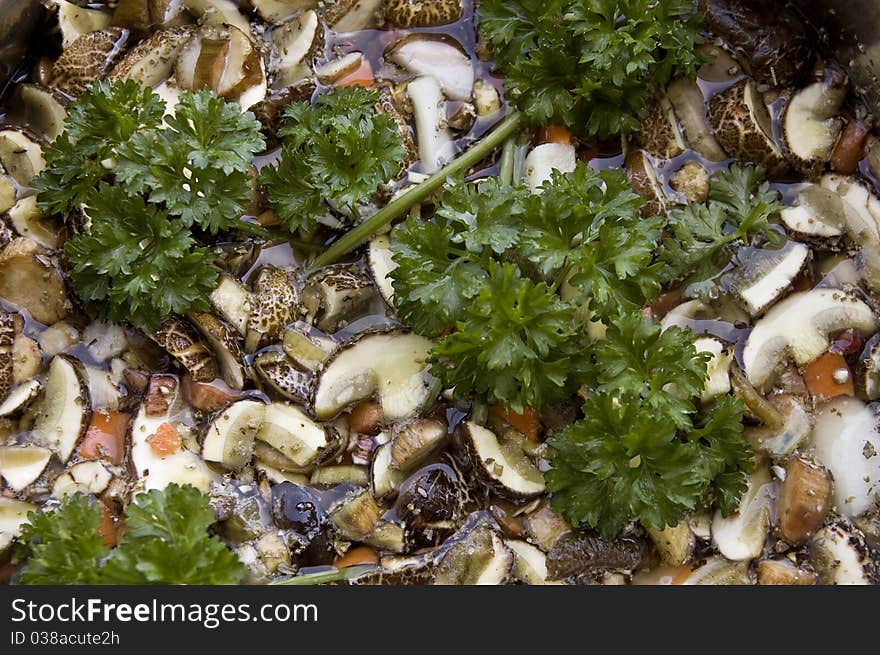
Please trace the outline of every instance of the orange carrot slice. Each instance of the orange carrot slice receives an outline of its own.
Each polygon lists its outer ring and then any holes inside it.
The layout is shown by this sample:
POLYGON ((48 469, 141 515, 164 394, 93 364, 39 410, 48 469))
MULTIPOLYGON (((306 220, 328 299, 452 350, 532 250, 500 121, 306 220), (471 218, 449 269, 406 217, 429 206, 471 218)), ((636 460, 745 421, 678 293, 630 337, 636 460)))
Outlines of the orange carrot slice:
POLYGON ((153 451, 158 455, 163 457, 173 454, 179 450, 181 446, 181 438, 179 432, 172 424, 165 422, 160 425, 152 439, 150 441, 150 445, 153 451))
POLYGON ((512 410, 506 410, 502 407, 498 405, 493 405, 491 411, 496 418, 505 422, 523 434, 528 439, 532 441, 539 441, 539 437, 541 432, 541 426, 540 415, 538 411, 531 407, 525 405, 523 413, 517 413, 512 410))
POLYGON ((340 569, 357 565, 372 564, 378 563, 379 559, 376 550, 368 546, 358 546, 349 549, 345 554, 336 558, 333 563, 333 566, 340 569))
POLYGON ((81 443, 79 452, 81 457, 85 459, 106 459, 115 465, 119 465, 122 461, 125 449, 125 443, 130 416, 126 413, 111 411, 107 412, 97 411, 92 414, 91 422, 81 443))
POLYGON ((359 68, 354 71, 339 78, 334 84, 337 87, 345 87, 358 85, 367 88, 372 87, 376 81, 370 64, 368 60, 363 59, 359 68))
POLYGON ((803 377, 809 392, 816 400, 826 400, 842 395, 853 396, 855 392, 851 373, 845 359, 840 353, 826 352, 815 360, 804 367, 803 377))

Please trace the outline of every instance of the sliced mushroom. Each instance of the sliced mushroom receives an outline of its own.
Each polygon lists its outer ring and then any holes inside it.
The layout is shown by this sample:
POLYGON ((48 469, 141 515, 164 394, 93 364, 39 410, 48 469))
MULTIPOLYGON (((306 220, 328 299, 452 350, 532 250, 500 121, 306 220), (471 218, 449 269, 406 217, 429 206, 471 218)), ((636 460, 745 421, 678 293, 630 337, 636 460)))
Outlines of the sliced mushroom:
POLYGON ((385 0, 325 0, 323 7, 323 18, 326 23, 334 32, 343 33, 381 27, 384 22, 384 16, 385 0))
POLYGON ((7 212, 8 219, 14 229, 20 236, 29 238, 41 247, 51 250, 55 250, 59 248, 61 241, 61 234, 62 226, 53 218, 45 217, 38 207, 36 196, 29 196, 19 200, 7 212))
POLYGON ((739 299, 752 316, 761 315, 785 293, 791 289, 793 280, 802 272, 810 259, 810 249, 802 243, 788 241, 783 247, 776 249, 764 249, 754 248, 740 251, 736 258, 737 267, 723 277, 722 285, 726 291, 739 299))
POLYGON ((386 86, 380 89, 379 101, 376 104, 377 111, 385 114, 393 120, 397 128, 397 131, 402 141, 405 153, 404 157, 400 164, 399 175, 403 176, 412 164, 418 160, 418 152, 413 137, 412 130, 407 121, 400 112, 394 99, 392 91, 386 86))
POLYGON ((480 523, 474 527, 465 526, 462 531, 450 539, 447 547, 435 565, 433 585, 501 585, 507 582, 512 572, 514 561, 513 551, 507 546, 499 533, 484 523, 480 523))
MULTIPOLYGON (((11 176, 5 174, 5 170, 0 162, 0 213, 5 212, 16 204, 18 193, 17 185, 11 176)), ((0 228, 0 246, 4 246, 15 237, 4 220, 3 224, 0 228)))
POLYGON ((729 349, 718 339, 711 337, 701 337, 694 340, 694 346, 698 352, 708 352, 712 356, 707 365, 707 378, 701 396, 702 402, 707 402, 716 397, 727 394, 731 387, 729 372, 733 359, 733 352, 729 349))
POLYGON ((569 144, 551 143, 546 143, 537 146, 530 151, 525 160, 526 172, 526 181, 532 193, 539 193, 543 184, 551 179, 552 171, 556 170, 562 173, 569 173, 575 170, 576 162, 575 147, 569 144))
POLYGON ((766 425, 746 428, 744 435, 754 448, 766 453, 776 460, 783 459, 795 451, 798 446, 809 436, 813 426, 813 419, 811 414, 807 409, 802 398, 789 394, 777 394, 769 397, 768 401, 772 410, 777 410, 782 423, 779 427, 766 425))
POLYGON ((643 217, 660 216, 665 216, 674 203, 667 197, 659 180, 655 169, 647 154, 640 150, 633 150, 626 156, 625 163, 628 181, 634 192, 643 198, 646 202, 640 212, 643 217))
POLYGON ((159 330, 149 336, 189 372, 195 382, 208 382, 218 378, 218 368, 216 359, 198 333, 186 320, 180 317, 172 316, 164 320, 159 330))
POLYGON ((336 341, 304 323, 298 322, 287 327, 284 332, 282 340, 282 348, 289 358, 302 369, 312 371, 316 370, 326 361, 337 345, 336 341))
POLYGON ((799 457, 793 457, 785 467, 785 476, 779 488, 777 508, 779 534, 790 544, 797 545, 807 540, 823 523, 831 505, 832 481, 828 472, 799 457))
POLYGON ((73 465, 55 480, 52 487, 52 495, 59 499, 78 493, 98 495, 105 491, 113 478, 113 474, 101 460, 88 460, 73 465))
POLYGON ((316 376, 313 387, 312 402, 316 416, 320 419, 332 418, 349 406, 359 401, 375 397, 382 406, 383 420, 392 421, 413 417, 433 402, 438 392, 436 380, 428 373, 427 357, 433 342, 420 336, 400 331, 382 333, 368 333, 340 346, 316 376))
POLYGON ((367 258, 369 270, 378 291, 389 307, 393 307, 393 296, 394 292, 391 274, 398 266, 393 259, 393 254, 390 247, 390 240, 387 235, 381 235, 374 238, 369 244, 367 258))
POLYGON ((274 50, 271 68, 277 74, 279 84, 286 86, 293 84, 311 74, 311 59, 315 57, 321 46, 322 36, 316 11, 309 10, 279 25, 271 30, 270 37, 274 50))
POLYGON ((64 121, 67 115, 64 99, 58 93, 34 84, 23 83, 16 86, 14 93, 13 104, 19 114, 26 119, 28 125, 39 132, 49 141, 53 140, 64 130, 64 121))
POLYGON ((91 402, 88 388, 81 372, 79 362, 64 355, 57 355, 52 359, 48 370, 43 397, 36 413, 31 435, 34 442, 53 451, 62 463, 66 463, 80 439, 88 428, 91 416, 91 402))
POLYGON ((686 585, 749 585, 754 584, 749 571, 749 563, 745 561, 732 562, 722 557, 710 557, 702 566, 695 569, 681 584, 686 585))
POLYGON ((385 15, 389 24, 395 27, 405 28, 418 27, 429 27, 449 24, 458 21, 462 16, 463 10, 461 0, 386 0, 385 5, 385 15))
POLYGON ((318 6, 318 0, 251 0, 251 3, 261 17, 268 22, 277 22, 287 18, 297 13, 309 10, 314 9, 318 6))
POLYGON ((0 401, 5 401, 9 392, 13 385, 13 373, 14 367, 13 350, 16 334, 15 321, 16 315, 12 313, 0 309, 0 401))
POLYGON ((834 480, 833 499, 835 508, 840 514, 851 517, 857 516, 869 510, 880 492, 880 435, 877 430, 878 424, 876 415, 872 409, 856 398, 841 396, 825 404, 819 409, 812 435, 812 440, 816 461, 829 470, 834 480))
POLYGON ((254 360, 254 368, 260 380, 266 384, 273 391, 285 399, 301 403, 307 403, 310 397, 311 391, 312 376, 310 372, 298 369, 290 359, 283 353, 276 351, 268 351, 259 354, 254 360))
POLYGON ((699 6, 711 31, 720 36, 735 50, 743 55, 751 72, 760 82, 779 87, 788 86, 798 81, 809 69, 813 59, 813 51, 809 34, 803 23, 791 12, 782 5, 744 0, 700 0, 699 6))
POLYGON ((203 25, 195 36, 180 50, 174 65, 176 82, 182 89, 195 90, 206 87, 214 91, 223 98, 236 100, 247 90, 262 83, 265 79, 262 57, 249 36, 249 30, 245 31, 229 25, 203 25))
POLYGON ((52 80, 51 84, 60 91, 72 97, 80 96, 89 84, 105 76, 119 60, 129 40, 130 34, 129 30, 118 27, 109 27, 98 31, 90 32, 79 37, 67 48, 53 65, 52 80))
POLYGON ((483 117, 493 115, 501 109, 501 99, 498 90, 494 85, 487 81, 482 79, 477 79, 474 83, 474 105, 477 112, 478 116, 483 117))
POLYGON ((262 422, 256 434, 256 439, 270 445, 302 469, 320 462, 335 450, 338 440, 332 429, 317 424, 296 406, 284 403, 272 403, 266 407, 262 422))
POLYGON ((743 362, 749 381, 758 388, 771 381, 773 375, 789 355, 797 363, 802 365, 810 362, 827 350, 831 335, 847 329, 854 329, 864 336, 871 334, 878 328, 878 322, 872 311, 864 302, 835 289, 816 289, 809 291, 795 293, 773 306, 762 319, 757 322, 748 337, 743 352, 743 362))
POLYGON ((308 320, 313 323, 321 330, 328 333, 334 332, 352 321, 364 312, 374 297, 372 281, 356 268, 346 265, 337 265, 326 268, 309 279, 303 291, 302 304, 306 311, 308 320))
POLYGON ((643 559, 644 545, 637 539, 623 535, 612 541, 605 540, 597 535, 581 532, 570 532, 560 537, 547 554, 548 579, 553 580, 562 580, 569 579, 576 580, 593 579, 603 574, 613 572, 631 572, 639 567, 643 559))
POLYGON ((294 313, 299 303, 299 294, 289 274, 281 268, 266 266, 257 273, 254 280, 250 314, 248 318, 245 345, 246 352, 252 352, 261 346, 279 338, 284 327, 293 321, 294 313))
POLYGON ((201 312, 190 314, 189 318, 210 346, 216 358, 222 378, 226 384, 233 389, 242 390, 246 377, 243 362, 244 355, 237 337, 227 325, 210 313, 201 312))
POLYGON ((391 443, 384 443, 373 450, 370 469, 370 484, 373 495, 378 499, 383 499, 395 495, 406 477, 406 473, 391 466, 391 443))
POLYGON ((372 534, 380 518, 381 510, 369 492, 365 490, 360 490, 342 500, 331 509, 328 517, 331 523, 342 537, 354 541, 363 541, 372 534))
POLYGON ((30 379, 10 391, 4 400, 0 404, 0 417, 16 416, 24 411, 39 395, 42 390, 42 383, 38 380, 34 379, 30 379))
POLYGON ((246 34, 250 34, 250 23, 239 10, 237 3, 232 0, 184 0, 184 5, 195 16, 201 18, 204 23, 211 25, 228 25, 237 29, 246 34))
POLYGON ((367 487, 370 483, 370 475, 367 467, 356 465, 324 465, 314 469, 309 479, 309 484, 314 487, 325 488, 334 487, 341 484, 352 484, 358 486, 367 487))
POLYGON ((4 496, 0 496, 0 552, 4 551, 14 539, 20 535, 23 526, 28 523, 28 514, 39 509, 36 505, 4 496))
POLYGON ((786 107, 782 122, 783 143, 786 155, 794 167, 808 177, 818 174, 830 159, 833 148, 843 128, 843 120, 838 115, 847 96, 847 87, 845 75, 831 75, 824 81, 814 83, 799 91, 790 99, 786 107))
POLYGON ((192 21, 192 17, 185 9, 184 0, 117 0, 113 14, 113 24, 131 29, 139 33, 147 32, 155 28, 167 28, 181 26, 192 21))
POLYGON ((42 171, 46 165, 40 144, 34 139, 23 131, 15 129, 2 129, 0 133, 0 163, 7 174, 13 178, 20 186, 29 186, 34 176, 42 171))
POLYGON ((634 136, 634 140, 637 145, 655 157, 662 159, 671 159, 683 153, 686 146, 680 125, 672 104, 665 95, 661 95, 651 106, 642 122, 639 130, 634 136))
MULTIPOLYGON (((173 482, 182 485, 190 484, 205 493, 209 491, 212 483, 219 478, 198 454, 184 447, 164 456, 157 453, 150 443, 160 426, 166 422, 175 425, 177 412, 181 409, 178 402, 163 402, 166 411, 160 411, 156 403, 151 411, 149 397, 140 407, 132 422, 130 430, 131 440, 131 464, 137 479, 134 492, 163 489, 173 482)), ((167 382, 169 376, 153 376, 163 379, 167 382)), ((169 401, 164 396, 177 394, 163 394, 163 401, 169 401)))
POLYGON ((44 251, 33 241, 25 237, 13 239, 0 253, 0 297, 28 311, 33 319, 45 325, 52 325, 66 316, 69 309, 66 287, 60 272, 55 268, 46 264, 44 251))
POLYGON ((809 184, 799 192, 794 205, 784 208, 780 213, 783 224, 798 237, 805 238, 817 238, 828 239, 843 236, 846 223, 841 196, 833 191, 822 187, 816 184, 809 184))
POLYGON ((661 530, 646 528, 646 531, 654 544, 660 556, 662 563, 667 566, 681 566, 689 562, 693 555, 696 545, 696 537, 688 522, 683 520, 674 526, 666 526, 661 530))
POLYGON ((21 492, 40 477, 45 469, 53 453, 50 449, 31 445, 2 445, 0 449, 0 474, 8 487, 17 492, 21 492))
POLYGON ((447 37, 419 34, 407 37, 395 44, 387 54, 389 59, 416 76, 429 76, 436 79, 445 95, 449 100, 468 101, 472 98, 475 75, 470 59, 458 43, 447 37))
POLYGON ((247 326, 253 302, 252 294, 237 280, 227 275, 220 275, 218 285, 211 294, 210 299, 212 304, 222 318, 238 331, 241 336, 245 336, 247 332, 247 326))
POLYGON ((418 418, 395 425, 391 432, 390 453, 390 466, 396 470, 407 471, 412 470, 445 443, 447 436, 446 424, 436 420, 418 418))
POLYGON ((771 176, 777 175, 785 169, 785 162, 780 150, 774 140, 770 114, 761 94, 753 80, 745 80, 712 97, 709 104, 709 116, 717 141, 728 155, 742 161, 763 164, 771 176))
POLYGON ((720 553, 729 560, 736 561, 750 560, 759 556, 763 550, 769 531, 773 498, 773 489, 768 466, 760 466, 748 477, 748 488, 743 494, 736 512, 725 518, 718 509, 712 519, 712 538, 720 553))
POLYGON ((132 79, 144 87, 152 88, 167 80, 171 75, 176 61, 181 51, 192 40, 195 30, 192 26, 184 26, 155 32, 140 42, 125 54, 118 64, 113 68, 108 77, 112 81, 132 79))
POLYGON ((548 580, 546 556, 542 551, 527 542, 519 540, 506 540, 505 543, 514 553, 513 577, 524 584, 535 585, 559 584, 548 580))
POLYGON ((342 55, 327 62, 315 68, 315 75, 321 83, 331 85, 338 80, 347 75, 359 69, 364 61, 363 53, 355 51, 342 55))
POLYGON ((763 559, 756 564, 757 580, 758 585, 815 585, 818 580, 817 574, 803 569, 786 559, 763 559))
POLYGON ((214 416, 208 428, 202 447, 202 456, 206 461, 215 462, 229 469, 238 470, 250 462, 253 456, 254 442, 257 431, 261 428, 267 406, 260 402, 249 400, 243 400, 234 403, 214 416))
POLYGON ((490 430, 468 420, 460 428, 466 448, 480 480, 500 495, 514 499, 531 497, 544 492, 545 486, 542 473, 524 451, 521 444, 511 439, 503 439, 490 430))
POLYGON ((451 134, 446 124, 445 104, 440 85, 436 79, 430 76, 424 76, 411 81, 407 86, 407 94, 412 103, 415 119, 417 144, 423 172, 430 174, 438 170, 454 157, 455 149, 451 134))
POLYGON ((557 540, 563 535, 572 530, 572 526, 560 515, 551 509, 548 503, 543 503, 535 511, 528 513, 523 522, 524 531, 530 542, 536 544, 542 551, 549 552, 557 540))
POLYGON ((109 27, 111 22, 111 15, 105 11, 81 6, 75 3, 64 0, 52 0, 57 7, 57 19, 62 38, 62 48, 66 49, 78 38, 84 34, 109 27))
POLYGON ((840 523, 827 526, 818 532, 813 538, 810 548, 811 563, 819 574, 821 583, 828 585, 872 585, 875 565, 871 558, 867 547, 861 535, 840 523))
POLYGON ((687 146, 709 161, 723 161, 727 157, 714 135, 707 114, 705 99, 701 90, 695 81, 688 78, 672 81, 666 90, 666 95, 674 110, 674 115, 680 122, 687 146))

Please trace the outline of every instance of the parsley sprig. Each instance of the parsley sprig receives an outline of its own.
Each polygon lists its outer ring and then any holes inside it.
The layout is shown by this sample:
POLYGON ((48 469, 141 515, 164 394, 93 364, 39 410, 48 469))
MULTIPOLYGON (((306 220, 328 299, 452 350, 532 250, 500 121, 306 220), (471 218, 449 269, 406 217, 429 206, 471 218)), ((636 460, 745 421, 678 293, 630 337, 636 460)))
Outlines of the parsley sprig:
POLYGON ((584 338, 581 307, 586 307, 598 318, 613 317, 642 306, 660 286, 651 253, 660 238, 661 218, 641 219, 638 212, 645 202, 631 191, 621 171, 595 171, 581 162, 571 174, 555 173, 540 194, 532 194, 523 186, 508 186, 493 178, 475 185, 449 182, 432 221, 410 218, 392 231, 392 249, 398 268, 392 273, 398 316, 417 331, 433 338, 449 332, 434 351, 432 373, 464 399, 475 393, 521 412, 525 405, 541 408, 567 397, 585 381, 580 350, 584 338), (564 281, 568 287, 565 300, 558 293, 564 281))
POLYGON ((226 102, 208 91, 184 92, 169 116, 160 97, 131 80, 122 82, 97 81, 71 105, 62 134, 45 149, 46 169, 33 180, 39 206, 46 212, 71 217, 83 214, 85 227, 66 241, 65 249, 70 265, 72 286, 85 305, 102 318, 152 329, 168 314, 207 309, 207 296, 216 284, 217 274, 213 256, 200 242, 202 233, 214 234, 238 228, 252 194, 249 170, 254 155, 265 147, 258 122, 251 113, 242 113, 239 105, 226 102))
POLYGON ((402 139, 392 118, 376 109, 378 92, 360 87, 343 87, 318 97, 314 108, 307 102, 295 102, 286 107, 283 114, 284 124, 277 132, 282 142, 281 156, 276 166, 263 167, 259 181, 269 192, 269 204, 291 231, 313 229, 320 218, 330 213, 328 202, 333 203, 342 215, 358 218, 362 206, 380 185, 391 180, 398 171, 405 154, 402 139))
POLYGON ((692 204, 672 211, 668 218, 669 234, 663 241, 658 255, 663 265, 662 278, 665 283, 684 281, 698 290, 713 282, 727 267, 738 246, 764 243, 779 247, 784 241, 784 235, 775 229, 774 224, 782 208, 777 191, 769 188, 763 167, 734 163, 726 170, 715 173, 710 179, 710 194, 706 203, 692 204))
POLYGON ((708 407, 698 409, 697 402, 706 377, 707 354, 695 351, 691 332, 674 327, 665 330, 638 312, 610 322, 605 340, 597 341, 589 351, 595 366, 595 387, 583 405, 584 418, 550 437, 549 442, 557 452, 545 477, 553 506, 578 527, 593 527, 610 539, 634 519, 657 530, 677 523, 689 512, 714 500, 724 514, 731 514, 746 486, 745 472, 752 469, 750 448, 742 437, 742 405, 735 397, 723 396, 708 407))
POLYGON ((100 505, 80 493, 64 498, 58 510, 32 512, 22 534, 16 556, 25 563, 18 582, 31 585, 52 584, 236 584, 243 578, 243 566, 219 538, 210 535, 208 529, 216 520, 206 496, 193 487, 171 484, 166 489, 140 494, 126 510, 125 528, 121 542, 113 549, 106 547, 99 532, 102 521, 100 505))
POLYGON ((534 124, 564 124, 575 132, 602 139, 637 129, 653 85, 664 85, 677 76, 691 76, 702 61, 694 47, 701 42, 700 30, 702 19, 691 0, 483 0, 478 6, 481 33, 488 43, 496 62, 505 72, 507 93, 534 124))

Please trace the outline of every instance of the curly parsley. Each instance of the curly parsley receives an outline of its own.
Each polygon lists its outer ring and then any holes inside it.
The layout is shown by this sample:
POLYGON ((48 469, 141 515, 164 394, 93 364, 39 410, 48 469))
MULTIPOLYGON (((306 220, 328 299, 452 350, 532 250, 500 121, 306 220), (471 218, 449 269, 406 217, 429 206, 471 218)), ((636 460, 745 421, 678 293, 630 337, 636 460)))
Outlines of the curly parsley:
POLYGON ((595 364, 595 389, 584 402, 584 418, 552 436, 548 441, 557 451, 545 476, 553 507, 578 527, 597 528, 606 538, 612 538, 632 520, 657 529, 678 523, 688 512, 715 501, 725 515, 732 512, 746 487, 745 473, 752 469, 751 450, 742 436, 742 403, 728 395, 699 410, 696 402, 706 377, 706 354, 696 353, 691 332, 674 328, 664 331, 649 319, 637 313, 622 317, 610 325, 605 340, 596 342, 591 349, 595 364))
POLYGON ((83 214, 86 227, 66 241, 72 286, 84 304, 102 318, 150 329, 156 327, 167 314, 206 309, 206 298, 216 284, 217 274, 212 254, 197 241, 202 233, 215 234, 237 228, 252 195, 251 169, 253 156, 265 146, 258 121, 235 104, 223 101, 208 91, 184 92, 172 113, 165 115, 165 105, 159 96, 131 81, 111 83, 98 80, 71 104, 63 132, 45 151, 47 167, 34 181, 39 205, 45 212, 67 216, 83 214))
POLYGON ((140 494, 127 509, 123 537, 117 548, 108 549, 99 532, 102 521, 100 506, 86 495, 76 494, 65 498, 57 510, 32 512, 22 534, 16 556, 25 563, 18 583, 30 585, 66 584, 236 584, 243 578, 243 567, 234 554, 216 537, 207 532, 216 519, 206 496, 193 487, 171 484, 166 489, 140 494))
POLYGON ((434 351, 432 373, 464 398, 473 393, 521 412, 525 405, 541 408, 563 399, 583 383, 581 344, 583 325, 580 308, 585 306, 600 319, 641 307, 659 288, 658 267, 651 254, 660 237, 662 218, 641 219, 638 212, 645 202, 630 190, 622 171, 595 172, 582 162, 569 175, 556 172, 540 194, 531 194, 525 187, 504 185, 494 178, 475 185, 449 182, 430 222, 412 218, 394 228, 391 245, 397 267, 392 274, 398 316, 419 333, 435 338, 450 331, 434 351), (564 281, 567 290, 563 297, 558 293, 564 281))
POLYGON ((565 125, 575 132, 602 139, 637 130, 653 85, 664 85, 676 76, 692 76, 702 60, 694 47, 702 41, 700 34, 702 19, 691 0, 484 0, 477 5, 481 31, 499 65, 505 73, 507 93, 532 122, 538 124, 556 123, 565 125))
POLYGON ((392 118, 376 109, 378 92, 358 87, 343 87, 321 96, 313 107, 307 102, 295 102, 284 109, 284 125, 277 131, 282 143, 281 157, 276 166, 267 166, 262 169, 259 180, 269 193, 269 204, 291 231, 312 229, 329 210, 327 202, 333 203, 342 213, 358 218, 362 204, 384 183, 389 182, 398 170, 405 154, 402 139, 392 118))

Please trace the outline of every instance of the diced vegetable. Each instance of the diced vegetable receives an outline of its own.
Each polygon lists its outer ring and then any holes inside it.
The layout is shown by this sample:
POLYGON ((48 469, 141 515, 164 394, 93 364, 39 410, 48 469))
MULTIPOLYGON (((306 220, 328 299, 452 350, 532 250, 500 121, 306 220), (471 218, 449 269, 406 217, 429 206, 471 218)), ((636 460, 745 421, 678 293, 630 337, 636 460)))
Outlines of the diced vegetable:
POLYGON ((79 450, 79 456, 86 459, 106 459, 114 465, 120 465, 124 458, 126 447, 126 440, 130 418, 129 414, 116 411, 97 411, 92 414, 91 421, 82 440, 79 450))
POLYGON ((789 543, 797 545, 807 540, 823 523, 831 505, 832 481, 827 471, 811 464, 803 458, 793 457, 785 467, 785 477, 779 488, 777 509, 779 534, 789 543))
POLYGON ((855 395, 853 378, 846 361, 842 355, 832 352, 826 352, 805 366, 803 370, 803 377, 809 391, 816 402, 822 402, 842 395, 851 396, 855 395))

